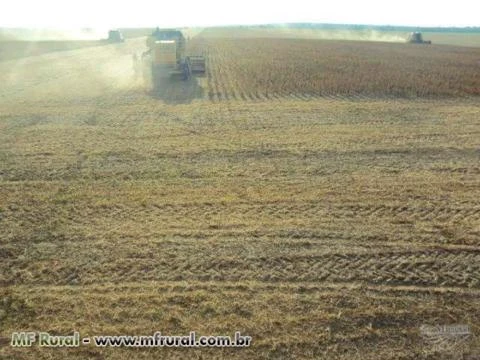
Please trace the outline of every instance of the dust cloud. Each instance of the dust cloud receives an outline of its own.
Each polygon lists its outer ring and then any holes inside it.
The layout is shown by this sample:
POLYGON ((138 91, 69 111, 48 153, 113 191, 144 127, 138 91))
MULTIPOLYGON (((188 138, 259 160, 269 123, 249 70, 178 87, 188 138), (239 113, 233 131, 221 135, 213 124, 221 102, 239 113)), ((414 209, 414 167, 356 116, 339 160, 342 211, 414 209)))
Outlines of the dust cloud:
POLYGON ((287 37, 329 40, 339 40, 362 41, 391 42, 405 42, 408 35, 397 32, 370 30, 336 30, 314 29, 300 29, 288 27, 279 27, 269 31, 278 35, 279 33, 287 37))
POLYGON ((6 86, 0 87, 0 102, 13 100, 54 102, 61 101, 78 101, 89 100, 94 101, 95 97, 112 95, 141 85, 140 79, 135 76, 134 68, 133 53, 143 51, 145 39, 132 39, 124 43, 116 44, 107 44, 74 50, 48 53, 37 56, 23 58, 0 62, 0 82, 6 86))
POLYGON ((51 29, 45 28, 41 29, 11 28, 0 28, 0 40, 17 41, 63 41, 70 40, 74 41, 87 40, 99 40, 108 38, 108 28, 87 28, 79 29, 75 28, 69 29, 51 29))
POLYGON ((393 31, 380 31, 372 29, 358 30, 352 30, 342 29, 338 30, 330 29, 300 28, 292 27, 288 25, 276 25, 271 27, 252 26, 250 27, 234 27, 214 28, 208 29, 200 35, 201 37, 226 38, 274 38, 297 39, 328 40, 370 41, 381 42, 397 42, 401 43, 407 41, 408 33, 393 31))

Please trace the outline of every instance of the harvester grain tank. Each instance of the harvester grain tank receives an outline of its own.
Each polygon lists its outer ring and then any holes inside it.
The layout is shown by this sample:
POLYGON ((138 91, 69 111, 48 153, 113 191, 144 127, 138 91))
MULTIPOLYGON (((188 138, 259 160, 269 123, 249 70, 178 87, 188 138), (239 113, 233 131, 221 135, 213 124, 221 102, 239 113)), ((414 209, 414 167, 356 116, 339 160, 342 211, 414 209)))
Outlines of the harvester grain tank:
POLYGON ((431 41, 429 40, 427 41, 423 40, 423 38, 422 33, 418 32, 411 32, 409 36, 407 41, 408 43, 417 44, 431 44, 431 41))
POLYGON ((180 78, 184 80, 190 79, 193 73, 205 73, 205 57, 202 55, 187 55, 187 42, 182 32, 178 30, 162 29, 157 28, 147 39, 147 45, 148 49, 142 56, 144 75, 147 81, 150 80, 153 87, 158 88, 165 80, 180 78))

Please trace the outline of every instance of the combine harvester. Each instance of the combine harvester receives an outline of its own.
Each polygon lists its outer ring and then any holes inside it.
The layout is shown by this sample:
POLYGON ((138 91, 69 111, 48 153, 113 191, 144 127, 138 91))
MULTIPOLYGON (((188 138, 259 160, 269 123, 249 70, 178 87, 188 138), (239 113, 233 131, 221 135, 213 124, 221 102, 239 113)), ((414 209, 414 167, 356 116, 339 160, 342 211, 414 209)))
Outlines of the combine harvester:
POLYGON ((164 29, 164 30, 157 28, 147 39, 147 44, 148 50, 142 54, 142 63, 143 75, 146 82, 151 84, 153 89, 157 89, 168 80, 175 79, 189 80, 193 73, 205 73, 205 55, 186 55, 186 40, 181 31, 164 29))
POLYGON ((110 30, 108 34, 108 37, 107 41, 111 43, 121 43, 125 41, 123 35, 120 30, 110 30))
POLYGON ((411 32, 409 36, 407 42, 407 43, 416 44, 430 44, 433 43, 429 40, 423 40, 423 38, 422 33, 418 32, 411 32))

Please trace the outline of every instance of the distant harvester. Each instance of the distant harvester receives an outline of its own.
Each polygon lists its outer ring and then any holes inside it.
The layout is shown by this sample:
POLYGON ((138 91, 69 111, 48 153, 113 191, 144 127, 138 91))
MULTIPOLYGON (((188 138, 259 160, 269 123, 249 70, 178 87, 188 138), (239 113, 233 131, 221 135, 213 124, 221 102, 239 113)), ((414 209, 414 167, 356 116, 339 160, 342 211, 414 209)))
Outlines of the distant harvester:
POLYGON ((423 37, 421 33, 419 32, 411 32, 409 36, 407 41, 408 43, 417 44, 430 44, 433 43, 429 40, 423 40, 423 37))
POLYGON ((122 33, 118 30, 110 30, 108 34, 108 41, 112 43, 124 42, 125 41, 122 33))

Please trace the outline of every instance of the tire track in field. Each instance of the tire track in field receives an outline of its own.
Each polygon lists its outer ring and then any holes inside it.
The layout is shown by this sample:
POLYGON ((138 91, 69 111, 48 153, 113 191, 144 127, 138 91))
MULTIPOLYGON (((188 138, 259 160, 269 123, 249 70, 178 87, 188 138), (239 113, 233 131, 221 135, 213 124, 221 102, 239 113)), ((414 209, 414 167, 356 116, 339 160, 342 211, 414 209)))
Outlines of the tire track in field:
POLYGON ((392 205, 373 204, 347 205, 325 205, 313 203, 241 203, 235 204, 205 203, 203 204, 174 204, 154 205, 147 208, 135 208, 118 206, 101 211, 95 207, 90 207, 88 212, 95 213, 102 213, 106 216, 113 216, 125 218, 134 218, 140 216, 169 217, 180 214, 189 218, 198 220, 222 214, 229 214, 249 218, 257 218, 261 216, 266 216, 271 219, 290 219, 294 213, 296 218, 309 218, 321 216, 327 216, 333 218, 355 218, 376 219, 381 218, 394 220, 398 218, 415 220, 444 222, 457 220, 480 221, 480 207, 476 206, 453 207, 443 206, 415 205, 417 206, 400 205, 396 206, 392 205))
MULTIPOLYGON (((68 209, 70 217, 81 218, 94 224, 110 218, 121 219, 156 219, 168 222, 180 216, 186 222, 194 222, 204 224, 207 228, 212 219, 223 218, 234 218, 240 221, 266 219, 276 221, 290 220, 295 218, 312 219, 350 219, 374 221, 418 221, 439 222, 466 221, 475 222, 480 221, 480 207, 473 205, 459 206, 433 206, 425 204, 409 205, 366 204, 337 205, 333 204, 320 204, 312 202, 285 202, 281 203, 207 203, 157 204, 135 207, 118 204, 114 206, 99 206, 91 204, 85 204, 81 207, 74 207, 68 209)), ((33 223, 42 222, 44 218, 49 218, 52 214, 44 216, 36 211, 30 211, 26 212, 21 209, 5 211, 4 218, 13 221, 29 221, 33 223)))
POLYGON ((15 273, 15 266, 8 267, 3 281, 9 284, 47 283, 59 285, 74 282, 86 284, 103 282, 97 278, 99 273, 109 273, 108 281, 125 282, 160 280, 167 281, 254 281, 274 283, 280 282, 293 283, 303 282, 322 283, 362 283, 380 285, 423 286, 441 286, 465 288, 480 288, 480 251, 452 250, 427 250, 419 251, 317 254, 308 255, 292 253, 287 255, 267 254, 244 256, 231 256, 210 251, 208 247, 196 247, 193 257, 184 247, 182 251, 175 250, 175 244, 170 248, 164 248, 164 252, 154 253, 148 256, 131 256, 118 261, 113 261, 112 252, 106 249, 104 253, 97 253, 95 262, 88 260, 74 266, 71 262, 58 263, 55 269, 41 271, 35 270, 35 261, 27 265, 26 271, 15 273), (175 256, 168 256, 174 251, 175 256))

